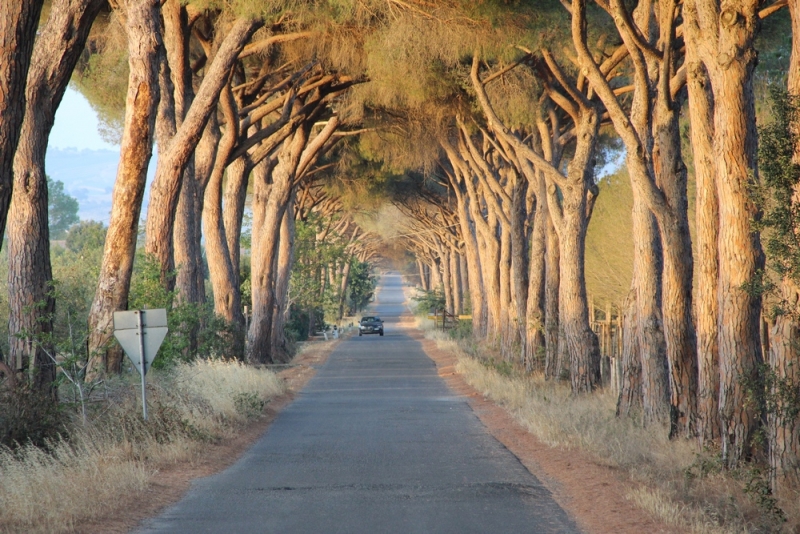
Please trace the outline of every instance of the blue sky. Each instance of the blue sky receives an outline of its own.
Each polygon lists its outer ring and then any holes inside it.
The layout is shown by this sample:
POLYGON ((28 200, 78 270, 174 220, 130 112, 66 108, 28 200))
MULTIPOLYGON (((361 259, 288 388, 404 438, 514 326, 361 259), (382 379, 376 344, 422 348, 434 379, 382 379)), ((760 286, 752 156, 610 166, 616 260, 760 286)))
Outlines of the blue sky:
MULTIPOLYGON (((98 117, 85 98, 77 91, 69 87, 56 114, 54 126, 51 133, 46 158, 46 172, 53 179, 63 182, 67 192, 78 200, 80 206, 79 215, 82 220, 96 220, 108 224, 111 205, 111 198, 119 157, 119 146, 108 143, 101 138, 98 130, 99 122, 98 117)), ((151 160, 148 174, 151 181, 155 168, 155 155, 151 160)), ((146 192, 144 202, 146 206, 150 194, 146 192)))

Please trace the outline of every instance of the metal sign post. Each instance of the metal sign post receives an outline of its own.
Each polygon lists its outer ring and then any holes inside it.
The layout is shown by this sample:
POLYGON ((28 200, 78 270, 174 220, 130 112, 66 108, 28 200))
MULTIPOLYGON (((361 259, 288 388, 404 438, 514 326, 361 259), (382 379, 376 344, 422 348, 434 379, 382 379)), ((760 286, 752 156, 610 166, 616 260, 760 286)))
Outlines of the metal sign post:
POLYGON ((159 349, 168 331, 166 309, 155 309, 153 310, 144 310, 122 311, 114 313, 114 335, 141 375, 141 381, 143 410, 143 417, 147 421, 146 386, 146 374, 159 349))

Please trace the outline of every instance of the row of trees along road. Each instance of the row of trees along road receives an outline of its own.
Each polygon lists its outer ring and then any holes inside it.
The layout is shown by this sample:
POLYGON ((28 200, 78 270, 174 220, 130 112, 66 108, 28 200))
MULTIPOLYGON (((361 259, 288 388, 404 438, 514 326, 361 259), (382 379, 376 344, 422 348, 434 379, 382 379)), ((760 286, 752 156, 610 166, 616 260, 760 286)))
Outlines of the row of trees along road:
POLYGON ((597 170, 616 157, 623 158, 631 189, 632 277, 619 316, 624 328, 618 415, 669 428, 670 435, 720 447, 725 464, 731 468, 768 454, 774 491, 782 492, 800 483, 800 383, 798 379, 798 150, 795 97, 800 98, 800 3, 796 0, 695 0, 484 2, 391 0, 297 2, 138 0, 51 0, 37 28, 42 1, 1 1, 2 68, 9 90, 0 104, 0 217, 8 221, 10 344, 5 369, 29 370, 36 388, 50 388, 56 374, 46 344, 30 342, 53 330, 53 318, 44 153, 56 108, 77 66, 77 84, 108 114, 120 117, 121 153, 99 280, 88 317, 87 381, 120 371, 122 352, 111 341, 111 314, 128 307, 146 173, 155 141, 158 155, 144 231, 144 251, 158 267, 160 285, 180 302, 201 304, 207 300, 203 261, 206 257, 215 313, 230 327, 232 346, 250 362, 272 362, 286 358, 286 321, 292 308, 303 311, 308 331, 320 317, 313 309, 327 293, 332 316, 343 316, 348 283, 381 248, 378 238, 362 229, 359 200, 391 204, 400 224, 380 231, 413 252, 424 289, 441 288, 449 312, 471 311, 473 336, 497 344, 506 359, 554 380, 568 379, 575 395, 587 395, 601 385, 601 355, 586 290, 586 236, 602 186, 597 170), (776 130, 764 133, 765 176, 760 178, 756 95, 770 85, 787 93, 771 111, 776 130), (242 280, 241 238, 248 194, 252 211, 249 276, 242 280), (765 256, 760 233, 767 227, 770 241, 765 256), (759 46, 766 66, 756 69, 759 46))

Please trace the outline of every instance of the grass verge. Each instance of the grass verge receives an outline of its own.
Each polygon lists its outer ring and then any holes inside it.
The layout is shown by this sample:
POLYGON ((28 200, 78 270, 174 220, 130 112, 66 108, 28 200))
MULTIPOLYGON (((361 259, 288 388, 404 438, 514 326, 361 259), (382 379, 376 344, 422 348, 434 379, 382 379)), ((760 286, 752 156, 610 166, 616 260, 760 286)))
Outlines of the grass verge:
POLYGON ((154 473, 163 467, 197 458, 206 444, 232 436, 247 422, 261 415, 269 400, 285 392, 283 381, 272 371, 250 367, 234 362, 200 360, 192 363, 180 364, 168 370, 148 374, 148 422, 141 418, 141 399, 137 395, 138 383, 121 380, 109 386, 106 399, 93 404, 87 424, 76 421, 66 426, 64 435, 39 447, 32 445, 0 449, 0 532, 70 532, 83 523, 112 513, 119 508, 119 495, 144 494, 154 473))
POLYGON ((627 499, 664 523, 682 532, 725 534, 772 532, 800 532, 800 499, 788 499, 779 503, 769 495, 766 475, 755 467, 746 467, 736 471, 723 471, 718 451, 700 450, 695 442, 686 440, 669 441, 666 428, 656 426, 644 427, 636 419, 615 417, 616 397, 605 390, 586 396, 573 396, 567 384, 543 380, 542 376, 522 374, 495 354, 499 352, 487 345, 480 345, 467 338, 455 340, 447 333, 433 330, 428 320, 418 320, 427 338, 435 341, 440 349, 450 351, 457 356, 456 372, 462 375, 467 383, 484 396, 505 408, 521 425, 542 442, 552 447, 582 450, 592 455, 596 462, 616 470, 627 485, 627 499))

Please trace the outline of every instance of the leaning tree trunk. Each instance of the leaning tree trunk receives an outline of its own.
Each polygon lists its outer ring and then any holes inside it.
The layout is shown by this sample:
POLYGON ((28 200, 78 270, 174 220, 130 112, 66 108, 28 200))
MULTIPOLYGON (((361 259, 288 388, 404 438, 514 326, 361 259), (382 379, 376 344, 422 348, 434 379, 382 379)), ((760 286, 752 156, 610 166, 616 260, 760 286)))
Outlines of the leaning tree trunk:
POLYGON ((183 174, 201 136, 210 113, 215 110, 223 88, 228 82, 229 73, 244 46, 262 22, 246 17, 236 21, 217 52, 211 64, 207 69, 201 85, 180 127, 168 145, 159 156, 155 177, 151 186, 146 225, 145 250, 157 260, 161 268, 162 283, 167 287, 171 287, 170 276, 174 260, 173 256, 174 250, 172 237, 183 174))
POLYGON ((205 246, 214 301, 215 313, 225 319, 228 324, 237 325, 243 330, 244 326, 244 319, 238 281, 227 242, 223 217, 223 179, 228 158, 236 143, 238 135, 238 118, 233 105, 233 98, 229 88, 226 88, 221 98, 222 108, 226 123, 226 128, 220 141, 218 151, 204 195, 203 225, 205 237, 205 246))
POLYGON ((288 301, 291 272, 294 259, 295 228, 294 205, 294 195, 292 195, 286 208, 280 230, 279 247, 277 258, 277 276, 275 284, 275 296, 276 300, 271 337, 271 346, 270 353, 274 361, 285 362, 289 360, 291 355, 287 346, 284 332, 289 303, 288 301))
POLYGON ((43 0, 0 0, 0 78, 1 91, 0 100, 0 236, 4 235, 6 222, 12 193, 14 166, 14 156, 19 140, 26 107, 26 82, 38 26, 43 0))
POLYGON ((454 315, 458 316, 462 314, 461 274, 460 271, 460 255, 457 249, 453 248, 450 252, 450 264, 452 292, 453 306, 453 311, 454 315))
POLYGON ((89 358, 86 373, 87 382, 95 379, 108 372, 120 372, 123 352, 116 346, 112 346, 113 312, 127 309, 132 270, 148 164, 151 157, 156 114, 159 100, 158 69, 162 48, 158 20, 158 5, 150 0, 126 0, 119 3, 125 20, 129 54, 129 72, 125 122, 120 151, 120 161, 112 197, 112 208, 97 288, 88 319, 89 335, 87 343, 89 358))
POLYGON ((52 331, 55 302, 53 294, 49 244, 47 181, 45 169, 45 157, 49 134, 53 126, 56 110, 62 98, 76 63, 83 49, 93 22, 104 2, 100 0, 85 0, 79 1, 59 0, 53 5, 47 22, 37 38, 28 73, 24 118, 14 162, 14 187, 6 234, 9 248, 9 360, 17 370, 27 369, 38 389, 49 389, 55 379, 55 363, 48 354, 56 356, 49 335, 52 331))
MULTIPOLYGON (((277 164, 272 172, 272 184, 266 199, 254 191, 254 220, 260 220, 258 238, 253 240, 251 276, 252 306, 252 319, 247 336, 246 354, 247 361, 255 363, 272 363, 272 356, 269 352, 272 332, 272 324, 275 300, 275 271, 281 222, 292 191, 294 177, 309 135, 308 127, 304 126, 297 130, 293 136, 285 141, 280 151, 277 164)), ((254 189, 266 187, 262 180, 256 180, 254 189)))

